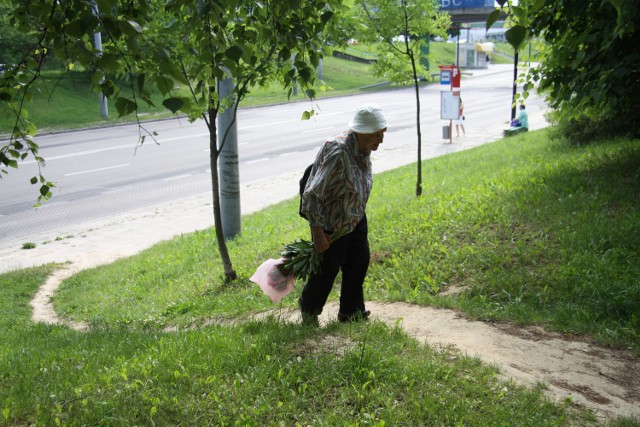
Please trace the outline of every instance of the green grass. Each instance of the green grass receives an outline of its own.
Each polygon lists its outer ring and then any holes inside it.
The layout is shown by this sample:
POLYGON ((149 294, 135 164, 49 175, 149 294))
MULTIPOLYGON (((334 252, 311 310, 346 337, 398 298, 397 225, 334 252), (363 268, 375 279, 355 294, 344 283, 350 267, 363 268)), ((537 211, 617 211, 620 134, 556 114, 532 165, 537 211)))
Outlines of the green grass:
MULTIPOLYGON (((513 64, 514 51, 513 47, 509 44, 505 42, 501 43, 495 43, 495 54, 491 56, 491 61, 494 63, 506 64, 507 63, 513 64)), ((537 62, 539 53, 538 48, 538 41, 534 41, 527 44, 519 51, 519 62, 537 62)))
MULTIPOLYGON (((538 389, 527 389, 499 381, 494 370, 472 359, 421 346, 397 329, 375 322, 353 325, 333 323, 320 329, 279 322, 277 316, 263 321, 225 322, 274 306, 248 278, 264 259, 277 256, 282 244, 309 234, 303 220, 298 217, 296 198, 244 217, 242 235, 228 243, 239 280, 225 283, 212 229, 165 241, 135 256, 77 274, 65 280, 53 299, 58 314, 91 324, 90 332, 76 332, 63 327, 30 323, 28 302, 54 265, 0 275, 0 341, 0 409, 5 425, 103 424, 268 425, 584 425, 596 423, 591 415, 549 402, 538 389), (176 325, 181 332, 165 333, 164 329, 176 325)), ((640 141, 615 140, 576 149, 548 139, 546 131, 537 131, 423 162, 423 196, 415 197, 415 164, 377 175, 368 211, 373 259, 365 286, 368 300, 397 301, 458 309, 471 318, 529 324, 640 352, 640 201, 637 190, 640 183, 640 141)), ((300 285, 281 305, 295 307, 300 285)), ((640 425, 637 420, 613 420, 609 425, 640 425)))
POLYGON ((411 340, 400 330, 375 322, 351 326, 334 323, 321 330, 278 322, 276 318, 230 326, 215 326, 185 332, 167 333, 111 328, 85 333, 29 322, 28 300, 54 266, 45 266, 1 275, 0 300, 1 313, 0 334, 3 344, 0 354, 0 395, 1 425, 212 425, 458 425, 525 425, 548 426, 564 425, 570 420, 592 421, 592 417, 549 402, 538 389, 531 390, 497 380, 495 370, 480 364, 478 360, 443 351, 434 351, 411 340))

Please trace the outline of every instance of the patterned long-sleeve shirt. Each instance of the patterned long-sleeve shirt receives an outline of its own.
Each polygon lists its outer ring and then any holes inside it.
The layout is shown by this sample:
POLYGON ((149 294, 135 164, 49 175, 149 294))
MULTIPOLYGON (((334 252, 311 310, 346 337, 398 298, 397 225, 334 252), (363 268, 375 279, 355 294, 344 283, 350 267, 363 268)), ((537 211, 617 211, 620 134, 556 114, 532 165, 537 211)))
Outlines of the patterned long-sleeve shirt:
POLYGON ((317 226, 331 232, 347 233, 352 231, 364 216, 366 206, 372 187, 372 176, 370 154, 359 154, 357 137, 352 131, 346 131, 325 142, 317 155, 302 197, 302 210, 306 215, 311 226, 317 226))

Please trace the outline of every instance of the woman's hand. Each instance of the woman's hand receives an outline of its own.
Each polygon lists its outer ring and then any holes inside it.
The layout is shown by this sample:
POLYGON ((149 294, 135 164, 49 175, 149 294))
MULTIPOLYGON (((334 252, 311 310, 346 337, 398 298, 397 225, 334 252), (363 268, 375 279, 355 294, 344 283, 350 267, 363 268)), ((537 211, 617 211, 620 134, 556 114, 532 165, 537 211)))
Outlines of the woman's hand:
POLYGON ((322 227, 311 227, 311 232, 313 239, 314 246, 317 252, 321 253, 325 251, 330 248, 331 241, 330 237, 325 233, 322 227))

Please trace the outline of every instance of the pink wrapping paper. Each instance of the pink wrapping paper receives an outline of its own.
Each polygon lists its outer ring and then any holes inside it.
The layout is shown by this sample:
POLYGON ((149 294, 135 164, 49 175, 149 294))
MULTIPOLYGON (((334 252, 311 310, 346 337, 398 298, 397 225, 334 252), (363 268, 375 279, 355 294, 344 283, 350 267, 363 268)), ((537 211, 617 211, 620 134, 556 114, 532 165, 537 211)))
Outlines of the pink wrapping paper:
POLYGON ((278 259, 270 259, 264 262, 256 271, 250 279, 253 282, 259 285, 261 289, 266 295, 270 297, 273 303, 278 303, 294 289, 296 279, 294 275, 285 276, 280 271, 277 266, 283 262, 282 258, 278 259))

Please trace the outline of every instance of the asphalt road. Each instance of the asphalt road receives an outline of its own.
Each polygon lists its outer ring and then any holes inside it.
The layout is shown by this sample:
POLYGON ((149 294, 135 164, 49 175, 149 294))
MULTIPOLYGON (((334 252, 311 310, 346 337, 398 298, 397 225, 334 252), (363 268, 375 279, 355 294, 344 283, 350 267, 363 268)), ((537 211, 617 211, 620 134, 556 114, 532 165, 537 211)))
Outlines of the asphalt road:
MULTIPOLYGON (((29 178, 37 172, 37 163, 28 160, 0 181, 0 242, 8 240, 14 242, 51 230, 62 229, 66 226, 108 217, 186 197, 211 191, 209 162, 208 133, 204 122, 188 123, 184 118, 144 123, 143 131, 136 124, 39 136, 40 152, 47 162, 43 172, 47 179, 58 183, 52 200, 37 209, 32 208, 37 196, 37 187, 29 184, 29 178), (148 138, 143 146, 138 146, 139 136, 146 131, 157 132, 156 142, 148 138)), ((242 109, 238 113, 238 138, 241 185, 299 169, 311 162, 324 139, 344 129, 357 106, 371 101, 382 105, 390 125, 384 143, 374 157, 374 172, 417 160, 416 112, 415 93, 412 88, 395 90, 319 100, 312 104, 306 101, 274 106, 242 109), (303 111, 315 108, 316 114, 309 122, 300 120, 303 111)), ((449 123, 440 119, 440 93, 444 87, 436 84, 421 88, 421 119, 423 159, 493 141, 499 138, 510 117, 513 70, 510 66, 492 65, 490 69, 470 71, 462 83, 462 94, 465 106, 467 137, 450 143, 442 138, 442 126, 449 123)), ((541 99, 533 96, 527 103, 532 128, 543 127, 541 99)))

